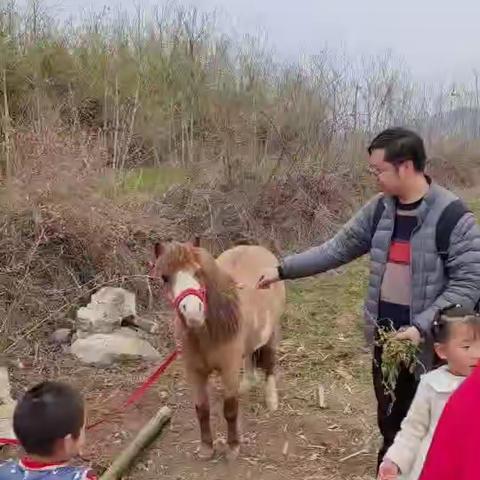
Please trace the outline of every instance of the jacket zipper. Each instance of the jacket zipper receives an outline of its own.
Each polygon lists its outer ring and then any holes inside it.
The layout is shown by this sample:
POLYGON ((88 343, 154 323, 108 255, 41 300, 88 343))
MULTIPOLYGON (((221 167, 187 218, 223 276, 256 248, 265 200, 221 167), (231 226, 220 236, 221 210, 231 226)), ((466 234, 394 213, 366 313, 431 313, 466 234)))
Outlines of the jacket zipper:
POLYGON ((413 288, 413 271, 412 267, 413 261, 413 254, 412 256, 413 249, 413 245, 412 241, 414 234, 418 231, 422 224, 420 219, 417 215, 417 224, 413 230, 410 237, 410 249, 409 253, 410 257, 409 267, 410 279, 410 297, 409 320, 410 326, 412 326, 413 314, 412 316, 413 304, 413 294, 412 296, 413 288))
POLYGON ((382 273, 380 278, 380 282, 378 291, 377 306, 377 311, 376 326, 378 329, 378 323, 380 319, 379 316, 380 310, 381 294, 383 281, 389 256, 389 252, 391 247, 392 240, 395 227, 396 215, 396 209, 394 209, 393 225, 390 233, 388 247, 386 253, 386 257, 383 263, 382 268, 382 273))

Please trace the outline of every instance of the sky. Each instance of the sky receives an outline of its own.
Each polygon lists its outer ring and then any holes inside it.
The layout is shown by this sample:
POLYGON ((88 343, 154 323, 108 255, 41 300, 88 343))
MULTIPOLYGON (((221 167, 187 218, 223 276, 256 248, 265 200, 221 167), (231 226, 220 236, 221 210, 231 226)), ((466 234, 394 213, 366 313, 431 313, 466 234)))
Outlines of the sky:
MULTIPOLYGON (((240 35, 244 33, 261 34, 267 37, 268 43, 280 58, 292 59, 299 58, 302 53, 307 55, 318 53, 326 47, 347 52, 349 56, 376 54, 390 49, 403 61, 415 77, 422 80, 447 82, 456 81, 472 81, 474 68, 480 70, 480 0, 327 0, 177 0, 177 2, 195 6, 202 10, 219 9, 225 31, 240 35)), ((100 7, 106 5, 132 8, 137 0, 47 0, 64 14, 77 12, 83 8, 100 7)), ((151 4, 154 0, 144 0, 144 4, 151 4)))

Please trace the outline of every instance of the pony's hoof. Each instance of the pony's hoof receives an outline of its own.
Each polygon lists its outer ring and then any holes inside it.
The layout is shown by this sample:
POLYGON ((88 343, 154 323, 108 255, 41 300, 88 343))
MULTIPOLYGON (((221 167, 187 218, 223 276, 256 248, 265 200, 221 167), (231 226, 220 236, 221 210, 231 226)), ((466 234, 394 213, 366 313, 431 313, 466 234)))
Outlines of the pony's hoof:
POLYGON ((201 444, 198 451, 197 455, 200 460, 210 460, 214 457, 215 451, 213 447, 209 445, 203 444, 201 444))
POLYGON ((270 395, 266 397, 266 401, 267 407, 270 412, 274 412, 277 411, 279 406, 278 396, 276 393, 270 395))
POLYGON ((232 447, 229 446, 226 453, 226 458, 228 462, 232 462, 236 461, 239 456, 240 452, 240 447, 241 446, 237 445, 232 447))

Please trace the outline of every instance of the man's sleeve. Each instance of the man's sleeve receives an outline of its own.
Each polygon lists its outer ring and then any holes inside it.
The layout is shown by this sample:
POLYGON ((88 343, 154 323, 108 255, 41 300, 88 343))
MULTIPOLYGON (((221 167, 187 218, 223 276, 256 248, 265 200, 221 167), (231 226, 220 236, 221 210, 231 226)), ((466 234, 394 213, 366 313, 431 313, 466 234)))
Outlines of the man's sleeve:
POLYGON ((460 304, 466 308, 474 308, 480 297, 480 230, 472 213, 466 213, 459 221, 451 233, 449 253, 445 265, 448 277, 448 282, 445 289, 427 310, 414 317, 413 325, 417 327, 423 335, 430 335, 431 324, 438 311, 453 304, 460 304))
POLYGON ((365 254, 370 250, 373 231, 373 221, 377 204, 381 195, 379 194, 372 199, 357 212, 341 229, 334 237, 321 245, 309 249, 301 253, 286 257, 281 264, 281 279, 294 279, 319 274, 343 265, 365 254))

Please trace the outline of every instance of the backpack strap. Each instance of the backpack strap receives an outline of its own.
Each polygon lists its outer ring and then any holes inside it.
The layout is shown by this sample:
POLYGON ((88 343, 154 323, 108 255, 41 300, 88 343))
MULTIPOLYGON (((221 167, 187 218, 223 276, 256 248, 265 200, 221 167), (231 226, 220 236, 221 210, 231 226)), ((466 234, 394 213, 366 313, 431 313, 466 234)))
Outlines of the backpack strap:
POLYGON ((450 242, 450 237, 453 230, 458 222, 464 215, 470 211, 461 199, 457 199, 452 202, 442 211, 436 227, 436 245, 437 251, 444 262, 447 259, 450 242))

